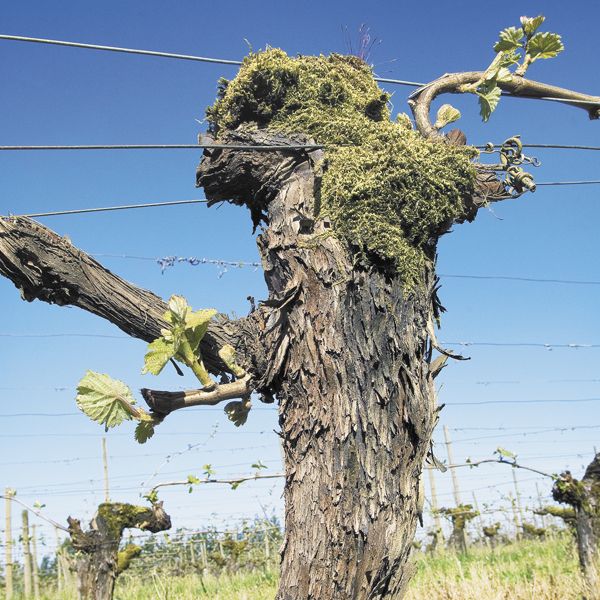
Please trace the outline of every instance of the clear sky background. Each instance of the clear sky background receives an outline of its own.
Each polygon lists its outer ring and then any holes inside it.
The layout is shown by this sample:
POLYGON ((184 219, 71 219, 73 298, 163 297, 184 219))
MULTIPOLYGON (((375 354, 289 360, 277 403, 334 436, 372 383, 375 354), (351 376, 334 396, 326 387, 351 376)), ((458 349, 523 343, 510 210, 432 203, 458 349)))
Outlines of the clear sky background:
MULTIPOLYGON (((526 2, 483 11, 475 2, 369 2, 343 1, 291 3, 270 1, 87 2, 67 0, 57 3, 24 0, 0 5, 0 33, 237 59, 268 44, 301 54, 349 52, 344 27, 356 44, 361 23, 379 40, 369 58, 379 76, 427 82, 446 72, 486 68, 494 54, 491 48, 501 28, 517 24, 520 14, 548 16, 544 28, 562 34, 566 49, 556 60, 538 62, 529 70, 532 78, 600 95, 598 19, 600 8, 596 3, 526 2)), ((158 379, 140 375, 145 344, 125 337, 117 328, 77 309, 22 302, 12 284, 2 278, 0 286, 0 487, 12 486, 24 502, 43 501, 48 514, 63 523, 68 514, 89 519, 102 498, 101 428, 76 411, 74 386, 88 368, 122 379, 133 387, 152 386, 165 389, 195 386, 193 377, 179 378, 169 369, 158 379)), ((194 143, 206 108, 214 99, 217 78, 235 76, 236 67, 0 41, 0 145, 194 143)), ((552 473, 569 467, 578 475, 591 458, 600 428, 600 349, 546 349, 532 346, 472 346, 462 349, 472 360, 450 365, 440 377, 440 402, 446 403, 435 439, 442 440, 441 424, 451 427, 456 460, 488 458, 499 444, 518 453, 523 463, 552 473), (530 400, 570 400, 534 403, 530 400)), ((114 213, 45 218, 40 220, 90 253, 120 255, 98 259, 119 275, 166 298, 174 293, 183 294, 194 308, 211 307, 240 315, 248 312, 247 296, 266 297, 261 270, 179 265, 162 272, 155 261, 130 258, 176 256, 254 261, 258 259, 247 210, 226 205, 213 209, 194 205, 114 213)), ((475 223, 459 226, 439 244, 439 272, 443 275, 479 275, 600 281, 598 254, 599 186, 540 187, 536 193, 482 210, 475 223)), ((204 197, 194 186, 199 150, 0 153, 0 214, 11 214, 204 197)), ((211 463, 219 476, 250 473, 250 464, 260 459, 273 471, 280 470, 276 407, 259 404, 240 430, 227 421, 219 407, 174 413, 144 447, 134 442, 132 424, 107 433, 112 499, 135 502, 148 484, 201 474, 203 464, 211 463)), ((599 286, 443 277, 441 297, 447 309, 439 337, 446 342, 600 344, 599 286)), ((583 111, 554 103, 504 98, 488 125, 480 122, 474 97, 449 99, 464 113, 459 125, 472 143, 499 142, 518 133, 529 143, 600 144, 599 122, 590 122, 583 111)), ((282 512, 281 481, 247 483, 234 492, 224 486, 201 487, 189 496, 182 488, 162 493, 175 527, 233 526, 244 518, 282 512)), ((530 151, 544 163, 534 174, 538 181, 599 179, 600 152, 530 151)), ((509 467, 497 466, 459 472, 463 500, 502 507, 513 484, 509 467)), ((532 505, 537 483, 546 498, 551 483, 518 471, 524 504, 532 505)), ((408 88, 388 85, 395 112, 407 111, 408 88)), ((436 474, 441 504, 452 504, 449 474, 436 474)), ((53 533, 41 523, 48 551, 54 546, 53 533)), ((489 513, 485 520, 504 520, 504 515, 489 513)))

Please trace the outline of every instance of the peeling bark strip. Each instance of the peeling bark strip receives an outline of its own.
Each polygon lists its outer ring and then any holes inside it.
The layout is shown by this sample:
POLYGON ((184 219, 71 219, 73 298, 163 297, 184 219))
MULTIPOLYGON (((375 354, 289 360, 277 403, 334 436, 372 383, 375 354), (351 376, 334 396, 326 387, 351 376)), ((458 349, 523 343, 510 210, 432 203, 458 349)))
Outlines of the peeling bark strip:
MULTIPOLYGON (((257 214, 264 213, 269 224, 258 240, 272 303, 280 305, 262 333, 262 346, 269 349, 271 360, 260 384, 279 398, 286 478, 286 516, 279 600, 315 600, 400 598, 412 571, 407 562, 420 508, 419 475, 437 416, 427 328, 432 316, 433 272, 424 273, 427 282, 421 290, 406 293, 397 277, 356 266, 348 248, 331 235, 323 222, 313 222, 322 153, 313 151, 281 179, 276 156, 261 156, 263 170, 278 178, 274 193, 265 197, 254 192, 251 209, 257 214)), ((255 156, 217 151, 208 154, 198 169, 198 181, 210 198, 245 189, 246 159, 256 161, 255 156)))
POLYGON ((130 545, 119 553, 119 547, 124 529, 135 528, 154 533, 171 529, 171 519, 163 509, 160 501, 150 507, 143 507, 119 503, 107 503, 101 504, 87 531, 83 530, 79 520, 69 517, 68 521, 71 540, 73 547, 77 552, 74 561, 77 576, 79 600, 112 600, 116 577, 129 566, 131 559, 139 553, 140 548, 130 545))

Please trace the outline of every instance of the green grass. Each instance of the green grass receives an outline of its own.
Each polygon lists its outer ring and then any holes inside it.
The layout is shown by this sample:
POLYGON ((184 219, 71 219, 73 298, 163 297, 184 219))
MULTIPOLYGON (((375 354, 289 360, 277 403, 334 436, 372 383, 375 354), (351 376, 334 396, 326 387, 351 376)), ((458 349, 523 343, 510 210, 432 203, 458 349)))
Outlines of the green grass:
POLYGON ((434 556, 419 554, 416 559, 417 570, 411 582, 406 600, 451 600, 490 600, 494 599, 529 600, 581 600, 583 588, 574 541, 570 535, 564 534, 545 541, 519 541, 500 546, 494 550, 483 547, 474 547, 465 555, 458 555, 453 552, 443 551, 434 556))
MULTIPOLYGON (((563 534, 545 541, 522 541, 502 545, 493 550, 485 547, 472 547, 466 556, 443 550, 434 555, 419 553, 415 554, 416 572, 410 584, 406 600, 578 600, 583 596, 583 586, 579 570, 575 545, 571 535, 563 534)), ((157 568, 136 569, 134 561, 132 570, 122 575, 117 581, 115 600, 272 600, 275 595, 278 577, 277 570, 270 568, 248 572, 224 573, 219 576, 198 574, 170 575, 157 568)), ((49 586, 45 586, 43 600, 76 600, 75 590, 60 595, 49 586)))
POLYGON ((277 585, 278 575, 276 571, 260 571, 252 573, 242 573, 222 575, 218 577, 211 575, 202 576, 195 574, 176 577, 164 577, 157 572, 149 574, 142 579, 138 577, 133 578, 124 576, 118 580, 115 593, 115 600, 191 600, 202 599, 223 600, 272 600, 275 595, 277 585))

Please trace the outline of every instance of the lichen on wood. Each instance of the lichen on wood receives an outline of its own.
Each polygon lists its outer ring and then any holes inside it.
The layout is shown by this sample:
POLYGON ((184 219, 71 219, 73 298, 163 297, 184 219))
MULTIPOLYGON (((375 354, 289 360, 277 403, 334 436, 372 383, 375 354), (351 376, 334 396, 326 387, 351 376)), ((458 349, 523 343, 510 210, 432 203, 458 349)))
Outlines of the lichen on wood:
POLYGON ((413 129, 407 116, 402 114, 394 122, 391 118, 388 94, 379 88, 368 65, 356 57, 339 55, 290 57, 280 49, 269 49, 246 56, 238 74, 232 81, 220 80, 218 99, 206 112, 212 135, 249 125, 289 134, 304 133, 326 148, 320 194, 315 207, 316 217, 329 220, 335 235, 349 244, 355 253, 371 263, 400 274, 408 288, 420 283, 424 266, 434 258, 437 239, 455 222, 467 219, 467 202, 473 196, 476 174, 472 161, 478 152, 472 148, 427 140, 413 129))

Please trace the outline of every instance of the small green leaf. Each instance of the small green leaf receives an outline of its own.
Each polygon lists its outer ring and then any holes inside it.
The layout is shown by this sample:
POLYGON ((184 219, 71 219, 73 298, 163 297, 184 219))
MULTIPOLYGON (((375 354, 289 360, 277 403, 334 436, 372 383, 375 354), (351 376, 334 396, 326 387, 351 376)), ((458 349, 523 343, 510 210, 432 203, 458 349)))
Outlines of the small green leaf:
POLYGON ((495 452, 497 454, 501 457, 507 458, 516 459, 516 454, 501 447, 498 447, 495 452))
POLYGON ((151 504, 155 504, 158 500, 158 493, 156 489, 153 489, 147 494, 142 497, 146 498, 151 504))
POLYGON ((564 48, 560 35, 554 33, 546 32, 544 33, 537 33, 530 39, 527 45, 527 52, 530 56, 532 61, 539 59, 547 59, 557 56, 564 48))
POLYGON ((233 374, 237 377, 242 377, 246 374, 244 370, 240 366, 236 364, 236 352, 234 348, 230 344, 226 344, 219 350, 218 354, 221 359, 233 374))
POLYGON ((38 500, 37 500, 33 503, 33 507, 37 509, 41 509, 45 507, 46 505, 40 501, 38 500))
POLYGON ((135 440, 140 444, 146 443, 154 434, 154 424, 152 421, 148 421, 144 420, 144 421, 139 422, 135 430, 134 435, 135 440))
POLYGON ((258 469, 258 470, 262 469, 266 469, 269 468, 265 465, 259 460, 259 461, 251 465, 251 468, 258 469))
POLYGON ((173 321, 177 320, 181 322, 185 322, 189 306, 185 298, 177 295, 172 295, 168 303, 169 310, 173 319, 173 321))
POLYGON ((224 410, 229 420, 233 422, 236 427, 240 427, 246 423, 249 412, 251 408, 251 403, 247 401, 232 401, 225 405, 224 410))
POLYGON ((187 314, 185 325, 185 334, 188 341, 193 352, 197 350, 201 341, 206 333, 211 320, 217 313, 217 311, 213 309, 202 309, 204 310, 195 311, 187 314))
POLYGON ((197 311, 189 312, 186 317, 185 324, 186 328, 195 328, 202 325, 208 324, 210 321, 218 312, 214 309, 203 309, 197 311))
POLYGON ((510 51, 504 52, 500 55, 500 59, 498 61, 497 66, 502 67, 509 67, 520 62, 521 56, 519 53, 513 50, 514 51, 510 51))
POLYGON ((480 110, 480 114, 484 122, 488 121, 492 113, 495 109, 501 97, 501 89, 494 83, 493 87, 487 84, 482 85, 477 93, 479 97, 480 110))
POLYGON ((150 343, 144 358, 144 367, 142 370, 142 374, 149 373, 155 375, 159 375, 169 360, 175 356, 175 347, 174 343, 161 337, 150 343))
POLYGON ((243 482, 242 480, 237 480, 239 481, 235 481, 230 484, 232 490, 236 490, 243 482))
POLYGON ((521 44, 524 33, 523 28, 510 27, 501 31, 499 35, 500 39, 494 46, 494 51, 499 52, 510 52, 516 50, 521 44))
POLYGON ((128 386, 121 381, 113 379, 109 376, 88 370, 77 386, 78 394, 76 400, 78 406, 88 417, 97 422, 104 425, 106 430, 120 424, 124 421, 139 417, 139 410, 133 407, 135 400, 128 386))
POLYGON ((460 119, 461 115, 460 111, 451 105, 449 104, 443 104, 439 109, 437 113, 436 120, 434 127, 439 130, 447 125, 460 119))
POLYGON ((545 18, 542 14, 534 18, 523 16, 520 17, 520 21, 525 34, 528 38, 532 36, 535 32, 545 20, 545 18))
POLYGON ((191 474, 190 473, 187 477, 187 483, 189 483, 191 485, 200 483, 200 479, 197 477, 191 474))
POLYGON ((213 469, 211 464, 206 464, 202 467, 203 469, 203 474, 208 478, 209 478, 216 473, 213 469))

